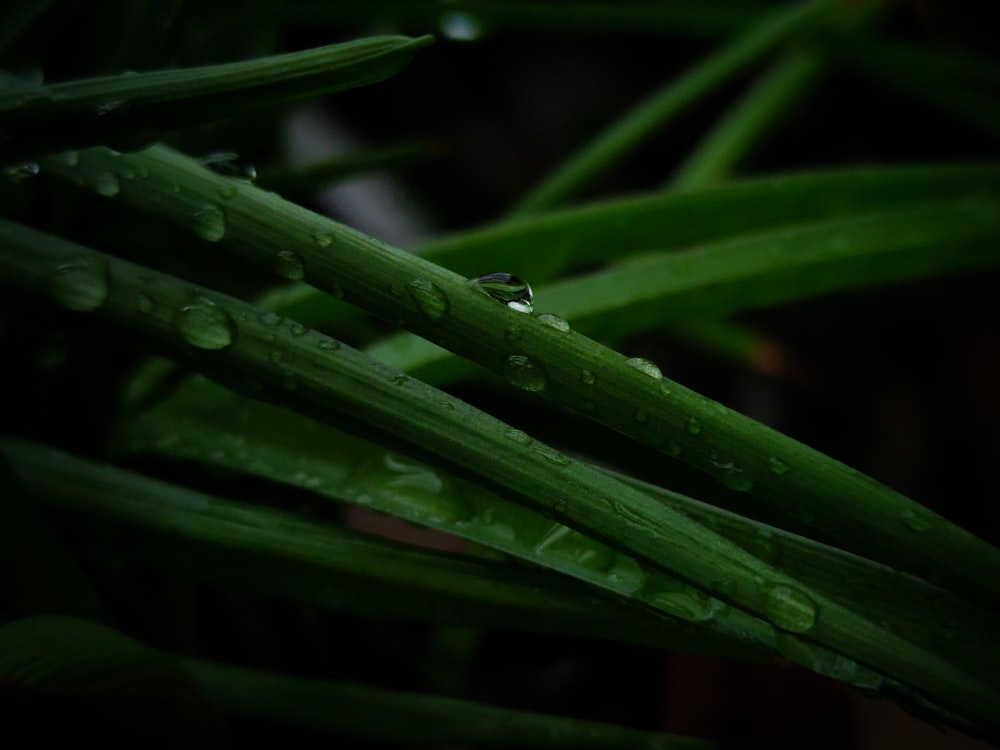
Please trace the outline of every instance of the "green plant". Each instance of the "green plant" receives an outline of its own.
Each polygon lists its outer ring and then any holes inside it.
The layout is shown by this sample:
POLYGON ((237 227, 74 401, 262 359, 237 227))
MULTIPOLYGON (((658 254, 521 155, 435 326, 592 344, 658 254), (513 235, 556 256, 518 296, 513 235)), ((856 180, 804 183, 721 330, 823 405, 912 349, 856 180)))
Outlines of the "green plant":
MULTIPOLYGON (((238 12, 253 33, 227 38, 236 11, 223 4, 93 11, 150 43, 88 50, 94 74, 45 85, 7 72, 0 81, 0 158, 9 187, 0 198, 0 277, 9 295, 3 314, 25 403, 3 437, 5 589, 0 667, 15 696, 95 700, 94 725, 114 722, 101 711, 138 691, 137 716, 188 722, 166 744, 219 741, 215 711, 377 741, 624 747, 703 746, 700 740, 492 708, 380 688, 222 666, 230 650, 164 637, 115 600, 135 587, 115 566, 140 564, 171 581, 189 581, 286 602, 285 617, 303 608, 430 623, 438 635, 412 669, 426 686, 459 694, 477 642, 467 626, 578 636, 754 662, 774 653, 829 678, 887 697, 923 717, 996 742, 1000 736, 997 634, 1000 552, 981 537, 846 465, 666 377, 650 358, 631 355, 640 336, 655 333, 742 368, 759 366, 770 342, 734 316, 819 296, 997 266, 1000 165, 993 163, 850 167, 729 181, 730 173, 856 43, 862 68, 892 84, 902 76, 893 59, 938 71, 926 87, 905 87, 995 137, 995 113, 976 87, 997 82, 995 66, 948 53, 893 48, 873 32, 882 9, 819 0, 776 8, 726 5, 728 13, 639 3, 549 5, 295 4, 280 11, 264 2, 238 12), (431 37, 374 37, 274 56, 283 24, 355 22, 368 13, 427 31, 427 15, 446 29, 622 23, 623 27, 734 35, 575 154, 508 216, 406 253, 267 190, 269 185, 308 202, 317 180, 442 155, 432 143, 414 140, 366 157, 297 168, 280 162, 272 120, 238 126, 299 101, 380 81, 419 61, 431 37), (556 210, 698 102, 769 55, 779 60, 687 155, 668 188, 556 210), (434 552, 365 535, 336 520, 331 498, 465 539, 461 553, 434 552), (70 372, 69 393, 95 402, 46 412, 41 401, 68 381, 46 375, 68 329, 83 351, 88 388, 70 372), (536 312, 513 309, 474 280, 490 271, 513 271, 534 286, 536 312), (255 187, 235 159, 217 152, 241 143, 271 162, 255 187), (648 471, 616 458, 609 429, 632 441, 648 471), (150 56, 187 63, 151 72, 120 73, 150 56)), ((37 39, 55 60, 58 3, 12 3, 1 51, 14 71, 37 39)))

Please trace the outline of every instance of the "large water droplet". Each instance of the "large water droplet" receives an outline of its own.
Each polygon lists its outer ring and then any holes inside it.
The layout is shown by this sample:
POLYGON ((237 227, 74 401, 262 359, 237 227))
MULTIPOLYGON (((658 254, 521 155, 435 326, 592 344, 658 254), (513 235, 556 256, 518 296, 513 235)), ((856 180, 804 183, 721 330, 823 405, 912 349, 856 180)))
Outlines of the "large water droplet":
POLYGON ((236 331, 235 323, 226 311, 211 300, 203 296, 195 296, 180 308, 174 318, 174 324, 183 339, 192 345, 204 349, 215 350, 222 349, 233 343, 236 331))
POLYGON ((432 322, 439 322, 447 316, 450 306, 447 296, 438 286, 426 279, 417 279, 410 282, 408 286, 409 293, 425 316, 432 322))
POLYGON ((480 276, 470 281, 490 296, 506 305, 510 308, 519 312, 530 313, 532 309, 533 293, 529 284, 523 280, 511 274, 503 272, 495 272, 480 276))
POLYGON ((616 555, 615 562, 608 573, 608 581, 617 590, 628 594, 632 594, 640 590, 645 584, 646 578, 644 572, 633 558, 620 553, 616 555))
POLYGON ((543 324, 560 332, 566 332, 570 331, 570 325, 562 318, 553 314, 545 313, 538 315, 537 319, 543 324))
POLYGON ((504 360, 503 371, 504 376, 509 383, 515 387, 525 391, 534 392, 542 391, 546 386, 546 374, 542 366, 526 355, 510 355, 504 360))
POLYGON ((808 632, 814 625, 817 618, 817 610, 816 605, 808 595, 797 589, 785 584, 777 584, 768 589, 765 596, 765 609, 769 620, 777 627, 788 632, 799 633, 808 632))
POLYGON ((255 168, 251 162, 242 158, 236 152, 221 151, 208 154, 199 160, 202 165, 218 174, 250 183, 255 182, 257 176, 255 168))
POLYGON ((53 298, 60 304, 71 310, 87 312, 99 308, 106 300, 108 293, 108 275, 106 263, 101 257, 90 255, 81 255, 58 265, 49 280, 48 289, 53 298))
POLYGON ((113 197, 119 194, 121 189, 118 177, 113 172, 102 172, 95 176, 94 181, 94 190, 99 194, 106 197, 113 197))
POLYGON ((303 279, 305 274, 303 259, 297 254, 288 250, 282 250, 277 253, 273 262, 273 267, 275 272, 287 279, 294 281, 298 281, 303 279))
POLYGON ((658 366, 649 360, 641 357, 631 358, 626 360, 625 364, 635 369, 653 379, 658 380, 662 380, 662 374, 658 366))
POLYGON ((201 238, 210 242, 218 242, 224 238, 226 231, 226 222, 223 210, 217 204, 205 203, 194 214, 193 231, 201 238))

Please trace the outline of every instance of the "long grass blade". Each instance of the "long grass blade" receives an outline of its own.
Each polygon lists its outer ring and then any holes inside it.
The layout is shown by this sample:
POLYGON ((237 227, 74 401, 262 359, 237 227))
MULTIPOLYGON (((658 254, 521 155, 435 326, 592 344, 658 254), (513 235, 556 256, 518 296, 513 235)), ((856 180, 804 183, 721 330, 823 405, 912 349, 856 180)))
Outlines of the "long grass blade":
POLYGON ((709 93, 788 37, 827 14, 833 5, 827 0, 809 0, 780 8, 755 25, 748 31, 648 98, 578 152, 520 201, 513 215, 522 216, 541 211, 565 201, 613 166, 627 154, 647 140, 669 120, 709 93))
POLYGON ((0 147, 0 159, 10 159, 99 144, 129 150, 146 146, 167 131, 229 117, 306 98, 373 83, 394 75, 411 60, 416 51, 432 42, 432 37, 374 37, 366 39, 259 59, 195 68, 186 68, 102 77, 28 88, 11 85, 0 94, 0 113, 5 135, 0 147))

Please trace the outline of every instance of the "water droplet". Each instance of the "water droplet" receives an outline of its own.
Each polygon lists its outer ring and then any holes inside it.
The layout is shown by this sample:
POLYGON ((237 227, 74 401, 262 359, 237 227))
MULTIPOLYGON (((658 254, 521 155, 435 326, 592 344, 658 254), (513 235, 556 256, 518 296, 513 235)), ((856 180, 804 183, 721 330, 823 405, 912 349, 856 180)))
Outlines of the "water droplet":
POLYGON ((272 311, 266 311, 259 315, 258 319, 261 324, 270 327, 274 327, 280 325, 284 319, 277 313, 272 311))
POLYGON ((505 431, 505 437, 521 445, 528 445, 532 442, 532 438, 522 431, 514 428, 507 428, 505 431))
POLYGON ((521 279, 508 273, 502 272, 495 272, 480 276, 470 282, 477 285, 490 296, 517 312, 530 313, 532 309, 533 293, 529 284, 521 279))
POLYGON ((24 161, 8 165, 0 169, 0 178, 6 186, 19 186, 39 173, 39 166, 36 162, 28 161, 24 161))
POLYGON ((339 342, 333 339, 325 338, 319 342, 319 348, 325 351, 334 351, 340 348, 339 342))
POLYGON ((275 349, 271 351, 269 357, 270 361, 274 364, 281 364, 287 361, 287 352, 281 349, 275 349))
POLYGON ((213 350, 223 349, 233 343, 236 331, 235 323, 226 311, 211 300, 203 296, 195 296, 180 308, 174 318, 174 324, 185 341, 199 348, 213 350))
POLYGON ((788 472, 790 468, 788 464, 776 457, 773 456, 768 459, 768 467, 771 472, 776 475, 782 475, 788 472))
POLYGON ((641 424, 645 424, 648 420, 648 415, 644 410, 640 408, 635 410, 634 414, 634 418, 637 423, 641 424))
POLYGON ((545 313, 537 316, 537 319, 542 323, 560 332, 566 332, 570 331, 570 325, 562 318, 553 314, 545 313))
POLYGON ((48 291, 57 302, 70 310, 86 312, 96 310, 105 302, 108 294, 108 276, 106 263, 102 258, 92 255, 81 255, 58 265, 49 280, 48 291))
POLYGON ((480 37, 482 30, 480 23, 474 16, 458 11, 450 11, 441 16, 440 25, 442 34, 449 39, 457 41, 473 41, 480 37))
POLYGON ((255 182, 257 175, 253 164, 247 160, 242 158, 235 152, 221 151, 208 154, 199 160, 203 166, 220 175, 237 179, 251 184, 255 182))
POLYGON ((641 598, 653 607, 680 618, 698 622, 702 622, 711 619, 715 611, 724 605, 698 589, 670 579, 659 578, 655 584, 656 588, 650 594, 644 591, 641 598))
POLYGON ((238 188, 233 182, 217 186, 217 192, 221 198, 228 200, 234 198, 238 193, 238 188))
POLYGON ((536 392, 544 390, 546 383, 546 374, 542 366, 526 355, 510 355, 504 360, 503 371, 504 377, 514 387, 531 392, 536 392))
POLYGON ((144 314, 151 314, 155 309, 156 305, 154 299, 146 293, 139 293, 137 296, 137 306, 140 312, 144 314))
POLYGON ((436 285, 425 279, 417 279, 410 282, 408 286, 409 293, 425 316, 432 322, 439 322, 447 316, 450 306, 446 294, 436 285))
POLYGON ((127 103, 124 99, 118 98, 110 98, 99 103, 95 108, 96 115, 105 116, 111 114, 120 114, 127 109, 127 103))
POLYGON ((580 379, 583 384, 588 385, 592 385, 596 382, 596 377, 594 373, 589 370, 585 369, 581 371, 580 379))
POLYGON ((286 250, 281 250, 275 256, 272 265, 275 272, 287 279, 294 281, 302 280, 305 274, 303 261, 301 257, 292 251, 286 250))
POLYGON ((645 583, 645 574, 634 559, 620 553, 616 555, 615 562, 608 574, 608 582, 620 592, 632 594, 642 589, 645 583))
POLYGON ((113 197, 119 194, 121 189, 119 180, 117 176, 110 172, 102 172, 95 176, 93 186, 95 191, 100 195, 107 197, 113 197))
POLYGON ((218 242, 225 236, 226 228, 226 222, 223 210, 217 204, 207 203, 201 206, 194 214, 193 230, 201 238, 210 242, 218 242))
POLYGON ((748 491, 754 487, 754 480, 741 468, 731 461, 725 462, 712 460, 712 464, 714 468, 713 473, 720 482, 722 484, 730 489, 738 491, 748 491))
POLYGON ((765 600, 765 609, 768 619, 777 627, 788 632, 801 633, 809 631, 815 624, 817 617, 816 605, 808 595, 797 589, 784 584, 776 584, 767 590, 765 600))
POLYGON ((682 451, 682 447, 678 441, 674 440, 669 440, 664 447, 664 451, 669 455, 675 457, 679 456, 682 451))
POLYGON ((533 547, 536 554, 543 558, 559 558, 601 573, 607 572, 615 562, 616 553, 612 549, 561 524, 553 524, 533 547))
POLYGON ((474 507, 458 493, 446 491, 446 480, 433 469, 400 456, 387 454, 382 457, 379 475, 374 478, 377 483, 379 495, 406 510, 414 521, 434 524, 453 523, 469 520, 474 514, 474 507))
POLYGON ((328 248, 332 246, 334 242, 334 235, 332 232, 324 230, 318 230, 312 233, 313 241, 321 248, 328 248))
POLYGON ((570 464, 571 460, 565 455, 551 447, 541 443, 536 443, 534 446, 535 451, 545 459, 550 462, 558 466, 565 466, 570 464))
POLYGON ((290 331, 293 336, 300 336, 304 335, 309 331, 308 327, 301 323, 296 322, 292 322, 290 326, 290 331))
POLYGON ((694 435, 698 435, 701 431, 702 427, 700 422, 696 417, 691 417, 686 424, 686 430, 689 434, 694 435))
POLYGON ((631 358, 626 360, 625 364, 635 369, 653 379, 658 380, 662 380, 662 374, 658 366, 649 360, 641 357, 631 358))
POLYGON ((933 527, 933 521, 923 512, 911 509, 903 512, 901 518, 904 525, 912 531, 920 533, 928 530, 933 527))

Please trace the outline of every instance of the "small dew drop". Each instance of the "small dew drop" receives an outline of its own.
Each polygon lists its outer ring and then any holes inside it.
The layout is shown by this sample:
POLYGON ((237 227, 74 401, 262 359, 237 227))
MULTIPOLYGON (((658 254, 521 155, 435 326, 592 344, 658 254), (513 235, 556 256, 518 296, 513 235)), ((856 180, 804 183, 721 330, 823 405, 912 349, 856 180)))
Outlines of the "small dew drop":
POLYGON ((544 313, 537 316, 537 319, 543 324, 560 332, 566 332, 570 331, 570 325, 563 319, 555 314, 544 313))
POLYGON ((713 461, 714 473, 721 484, 730 489, 738 491, 748 491, 754 487, 754 480, 741 468, 732 462, 725 462, 713 461))
POLYGON ((85 312, 96 310, 106 301, 109 287, 107 265, 101 257, 90 255, 83 255, 59 264, 50 278, 48 285, 49 292, 58 303, 71 310, 85 312))
POLYGON ((155 310, 156 304, 152 297, 144 293, 139 293, 137 296, 137 306, 140 312, 144 314, 150 314, 155 310))
POLYGON ((765 596, 765 608, 768 618, 777 628, 794 633, 803 633, 809 631, 815 624, 817 617, 817 609, 815 604, 809 596, 800 590, 784 584, 780 584, 769 587, 765 596))
POLYGON ((309 331, 308 327, 301 323, 293 322, 290 326, 290 331, 293 336, 300 336, 304 335, 309 331))
POLYGON ((633 368, 655 380, 662 380, 662 374, 658 366, 649 360, 644 358, 637 357, 626 360, 625 364, 633 368))
POLYGON ((634 418, 637 423, 641 424, 645 424, 648 420, 648 414, 642 409, 640 408, 635 410, 634 414, 634 418))
POLYGON ((505 430, 505 437, 521 445, 528 445, 532 442, 532 438, 524 432, 520 430, 511 427, 505 430))
POLYGON ((788 472, 790 468, 788 464, 776 457, 773 456, 768 459, 768 467, 771 473, 778 475, 782 475, 788 472))
POLYGON ((568 466, 572 461, 562 453, 542 443, 536 443, 534 447, 536 452, 549 462, 558 466, 568 466))
POLYGON ((426 279, 417 279, 410 282, 408 286, 408 291, 426 318, 433 322, 438 322, 444 319, 448 314, 450 307, 447 296, 438 286, 426 279))
POLYGON ((260 314, 258 318, 259 322, 264 325, 270 327, 274 327, 280 325, 283 319, 278 313, 271 311, 267 311, 260 314))
POLYGON ((680 455, 682 451, 682 447, 679 442, 673 440, 669 440, 664 447, 664 451, 669 455, 673 457, 676 457, 680 455))
POLYGON ((914 510, 907 510, 902 513, 901 518, 904 525, 912 531, 919 533, 927 531, 933 527, 933 522, 924 513, 914 510))
POLYGON ((226 231, 226 222, 223 210, 217 204, 205 203, 194 214, 193 231, 201 238, 210 242, 218 242, 224 238, 226 231))
POLYGON ((583 384, 588 385, 593 385, 596 381, 596 377, 594 373, 589 370, 585 369, 581 371, 580 380, 583 384))
POLYGON ((546 374, 542 366, 526 355, 509 355, 505 360, 503 366, 503 375, 511 385, 524 391, 537 392, 544 390, 546 386, 546 374))
POLYGON ((495 272, 482 275, 469 281, 481 289, 491 297, 517 312, 532 313, 533 293, 529 284, 520 278, 505 272, 495 272))
POLYGON ((217 192, 221 198, 228 200, 234 198, 238 193, 238 188, 233 182, 217 186, 217 192))
POLYGON ((504 335, 505 342, 514 342, 521 338, 523 331, 520 325, 510 325, 505 328, 504 335))
POLYGON ((174 324, 183 339, 193 346, 203 349, 214 350, 222 349, 232 344, 236 331, 235 323, 226 311, 211 300, 203 296, 196 296, 183 305, 174 317, 174 324))
POLYGON ((100 195, 107 197, 113 197, 119 194, 121 189, 119 180, 117 176, 111 172, 103 172, 94 177, 94 190, 100 195))
POLYGON ((691 417, 687 422, 686 426, 686 430, 689 434, 693 435, 697 435, 701 432, 702 428, 700 421, 696 417, 691 417))
POLYGON ((285 278, 294 281, 298 281, 303 279, 305 274, 303 259, 297 254, 288 250, 283 250, 276 253, 273 263, 273 268, 276 273, 285 278))
POLYGON ((339 342, 333 339, 325 338, 319 342, 319 348, 325 351, 334 351, 340 348, 339 342))
POLYGON ((334 242, 334 236, 332 232, 323 230, 317 230, 312 235, 314 242, 321 248, 325 249, 331 247, 334 242))

